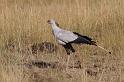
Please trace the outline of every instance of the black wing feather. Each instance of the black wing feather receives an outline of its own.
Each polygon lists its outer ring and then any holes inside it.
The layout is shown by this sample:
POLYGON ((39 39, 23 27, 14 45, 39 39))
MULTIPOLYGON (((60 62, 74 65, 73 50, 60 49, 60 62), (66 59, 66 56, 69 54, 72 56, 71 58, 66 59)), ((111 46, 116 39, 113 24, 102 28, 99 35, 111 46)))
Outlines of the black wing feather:
POLYGON ((90 37, 81 35, 81 34, 74 32, 72 32, 80 37, 82 37, 86 39, 91 41, 92 39, 90 37))
POLYGON ((83 43, 91 45, 96 45, 96 42, 91 39, 90 37, 81 35, 81 34, 74 32, 73 33, 79 36, 78 37, 76 40, 75 40, 70 43, 83 43))

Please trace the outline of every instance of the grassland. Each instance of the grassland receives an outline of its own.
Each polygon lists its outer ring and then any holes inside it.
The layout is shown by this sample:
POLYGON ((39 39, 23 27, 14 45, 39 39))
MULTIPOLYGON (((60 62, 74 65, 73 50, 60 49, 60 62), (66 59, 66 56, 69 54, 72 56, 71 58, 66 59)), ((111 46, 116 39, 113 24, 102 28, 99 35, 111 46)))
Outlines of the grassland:
POLYGON ((124 12, 124 0, 0 0, 0 82, 124 82, 124 55, 123 57, 124 51, 124 12), (55 19, 60 25, 64 29, 78 32, 81 34, 87 35, 91 37, 104 47, 110 50, 112 54, 108 54, 100 49, 92 46, 82 45, 83 46, 75 45, 74 46, 77 51, 76 54, 81 62, 82 68, 80 69, 69 69, 68 75, 65 71, 64 64, 65 66, 67 56, 63 48, 57 44, 57 43, 54 39, 53 35, 52 35, 50 26, 47 24, 47 20, 52 18, 55 19), (57 52, 51 53, 43 53, 41 52, 36 54, 32 54, 30 48, 32 44, 44 42, 44 41, 51 42, 58 46, 57 52), (30 62, 36 60, 34 61, 54 62, 58 62, 63 66, 59 66, 56 68, 39 68, 35 66, 30 65, 30 62))

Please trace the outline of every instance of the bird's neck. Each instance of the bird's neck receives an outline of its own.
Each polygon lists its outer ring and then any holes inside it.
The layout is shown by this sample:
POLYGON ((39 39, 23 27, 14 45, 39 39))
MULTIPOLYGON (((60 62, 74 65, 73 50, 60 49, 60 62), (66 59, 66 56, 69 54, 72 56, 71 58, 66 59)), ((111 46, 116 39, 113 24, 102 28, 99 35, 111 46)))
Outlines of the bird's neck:
POLYGON ((59 31, 61 29, 55 24, 50 25, 52 26, 52 30, 55 31, 59 31))

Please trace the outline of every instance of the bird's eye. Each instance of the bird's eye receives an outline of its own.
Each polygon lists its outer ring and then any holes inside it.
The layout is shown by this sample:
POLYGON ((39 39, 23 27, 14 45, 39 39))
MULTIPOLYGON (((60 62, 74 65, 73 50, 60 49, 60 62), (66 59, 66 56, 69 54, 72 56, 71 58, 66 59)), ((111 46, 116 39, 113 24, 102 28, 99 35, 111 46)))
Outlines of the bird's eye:
POLYGON ((50 20, 46 21, 49 22, 50 22, 50 20))

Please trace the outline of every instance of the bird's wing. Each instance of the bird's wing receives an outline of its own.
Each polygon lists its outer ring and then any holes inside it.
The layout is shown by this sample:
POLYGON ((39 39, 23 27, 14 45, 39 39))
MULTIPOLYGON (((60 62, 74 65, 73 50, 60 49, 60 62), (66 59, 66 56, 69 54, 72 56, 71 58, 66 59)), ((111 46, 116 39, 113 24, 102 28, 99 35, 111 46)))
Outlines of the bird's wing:
POLYGON ((72 32, 75 34, 79 36, 80 37, 82 37, 86 39, 91 41, 93 39, 87 36, 84 36, 76 32, 72 32))
POLYGON ((67 43, 75 40, 79 37, 72 32, 64 30, 61 30, 61 32, 60 30, 56 36, 57 39, 62 41, 66 43, 67 43))

